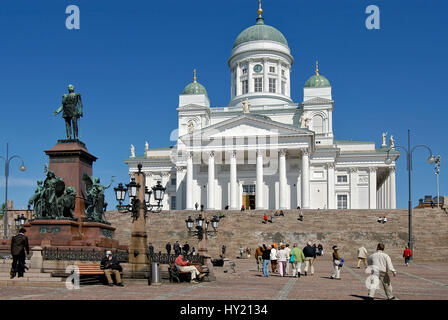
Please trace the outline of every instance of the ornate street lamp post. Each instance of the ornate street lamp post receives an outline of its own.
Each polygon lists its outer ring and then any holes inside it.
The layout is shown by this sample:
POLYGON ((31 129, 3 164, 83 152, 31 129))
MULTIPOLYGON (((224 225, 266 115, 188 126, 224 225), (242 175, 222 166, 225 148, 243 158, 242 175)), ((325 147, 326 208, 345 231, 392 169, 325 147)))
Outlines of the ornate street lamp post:
POLYGON ((163 198, 166 189, 161 185, 159 180, 157 185, 152 188, 153 192, 149 191, 146 185, 144 173, 141 171, 142 165, 138 164, 138 169, 131 181, 125 188, 121 182, 118 187, 114 188, 116 198, 119 203, 117 207, 118 211, 122 213, 130 212, 133 220, 130 246, 129 261, 132 266, 132 272, 134 277, 141 277, 145 275, 149 272, 149 252, 145 225, 148 211, 160 212, 162 208, 161 202, 163 198), (123 205, 122 203, 126 196, 126 191, 130 199, 130 205, 123 205), (154 205, 150 204, 150 199, 152 192, 157 203, 154 205))
POLYGON ((196 232, 193 228, 194 220, 193 221, 190 215, 186 221, 185 219, 186 226, 188 230, 188 234, 191 236, 195 236, 199 239, 198 249, 198 253, 206 258, 205 259, 209 258, 207 251, 207 240, 208 236, 215 235, 218 231, 219 219, 216 215, 212 220, 206 220, 202 211, 196 219, 195 218, 196 224, 196 228, 195 226, 196 232), (209 230, 210 223, 213 229, 214 230, 209 230))
POLYGON ((7 201, 8 192, 7 194, 8 188, 9 166, 11 160, 15 158, 19 158, 22 162, 21 167, 20 165, 19 170, 23 172, 26 170, 23 159, 20 156, 16 155, 9 157, 9 152, 8 143, 6 143, 6 157, 0 156, 4 161, 5 163, 5 200, 4 221, 4 239, 8 239, 8 230, 7 232, 8 224, 8 206, 7 201))
MULTIPOLYGON (((433 154, 431 149, 425 145, 416 145, 411 150, 410 141, 410 131, 408 128, 408 147, 399 146, 395 146, 395 148, 399 148, 404 150, 407 156, 407 164, 409 193, 408 206, 408 237, 409 247, 413 253, 413 248, 412 225, 412 211, 411 188, 411 182, 412 160, 412 155, 415 149, 419 147, 423 147, 427 149, 430 155, 427 161, 430 165, 435 162, 435 158, 433 154)), ((386 164, 391 164, 392 160, 388 156, 386 160, 386 164)), ((412 260, 413 254, 410 259, 412 260)), ((391 150, 389 148, 388 152, 391 150)))
POLYGON ((435 172, 437 183, 437 208, 440 208, 439 191, 439 175, 440 169, 439 171, 440 165, 440 155, 438 155, 435 159, 435 172))

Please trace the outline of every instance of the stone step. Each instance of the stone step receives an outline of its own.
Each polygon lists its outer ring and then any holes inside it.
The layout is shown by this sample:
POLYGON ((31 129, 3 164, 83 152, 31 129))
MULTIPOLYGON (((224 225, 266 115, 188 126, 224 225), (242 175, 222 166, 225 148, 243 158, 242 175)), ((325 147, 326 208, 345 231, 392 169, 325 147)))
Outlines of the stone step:
POLYGON ((65 281, 57 282, 52 282, 32 281, 17 281, 13 279, 14 280, 0 280, 0 287, 3 286, 16 286, 37 287, 42 287, 61 288, 66 288, 65 281))
MULTIPOLYGON (((11 266, 6 266, 4 267, 0 267, 0 273, 4 272, 8 272, 8 274, 11 269, 11 266)), ((30 268, 31 269, 26 270, 26 273, 39 273, 42 271, 38 269, 34 269, 30 268)))
POLYGON ((62 278, 55 278, 49 277, 51 278, 44 277, 46 278, 32 277, 28 277, 24 276, 23 278, 18 278, 10 279, 10 277, 8 276, 1 276, 0 274, 0 281, 8 281, 27 282, 60 282, 66 280, 62 278))
MULTIPOLYGON (((26 272, 24 275, 24 277, 44 278, 51 278, 51 273, 30 273, 26 272)), ((0 272, 0 277, 8 277, 10 276, 10 272, 0 272)))

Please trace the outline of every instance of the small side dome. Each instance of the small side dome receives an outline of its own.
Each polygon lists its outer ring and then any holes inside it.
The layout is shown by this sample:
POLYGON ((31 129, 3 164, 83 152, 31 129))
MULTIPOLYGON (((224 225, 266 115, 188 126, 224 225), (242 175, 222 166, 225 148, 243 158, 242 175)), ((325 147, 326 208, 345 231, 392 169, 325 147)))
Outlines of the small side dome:
POLYGON ((197 81, 196 73, 196 69, 194 69, 194 77, 193 81, 184 88, 182 94, 188 94, 186 95, 197 94, 203 94, 207 95, 207 91, 206 91, 205 87, 198 82, 197 81))
POLYGON ((306 88, 315 88, 326 87, 330 87, 331 85, 328 79, 325 77, 319 74, 318 63, 317 61, 316 64, 316 70, 315 72, 316 74, 309 78, 306 82, 304 86, 306 88))

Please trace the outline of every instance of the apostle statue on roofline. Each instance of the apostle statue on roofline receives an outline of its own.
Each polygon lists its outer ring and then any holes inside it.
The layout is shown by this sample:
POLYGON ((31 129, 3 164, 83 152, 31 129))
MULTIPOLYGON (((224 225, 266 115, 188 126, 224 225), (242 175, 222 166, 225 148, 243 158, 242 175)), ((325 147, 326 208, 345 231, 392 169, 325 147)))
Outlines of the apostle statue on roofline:
POLYGON ((387 147, 386 142, 386 140, 387 132, 383 132, 382 135, 382 143, 381 147, 387 147))

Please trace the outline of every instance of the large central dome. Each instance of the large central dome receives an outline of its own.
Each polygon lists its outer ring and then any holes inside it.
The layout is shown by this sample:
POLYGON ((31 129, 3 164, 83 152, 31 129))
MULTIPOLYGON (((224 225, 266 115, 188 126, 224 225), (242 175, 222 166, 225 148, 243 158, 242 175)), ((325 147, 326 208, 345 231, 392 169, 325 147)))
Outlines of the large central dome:
POLYGON ((286 39, 282 33, 274 27, 264 24, 264 18, 259 17, 256 24, 243 30, 238 36, 235 41, 233 47, 234 48, 243 43, 255 41, 271 41, 280 43, 288 47, 288 44, 286 39))

